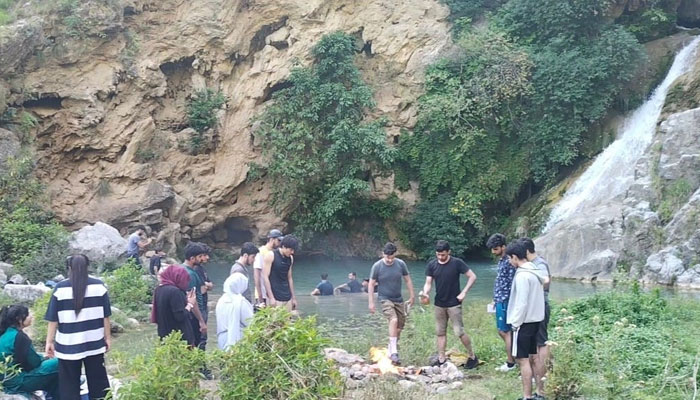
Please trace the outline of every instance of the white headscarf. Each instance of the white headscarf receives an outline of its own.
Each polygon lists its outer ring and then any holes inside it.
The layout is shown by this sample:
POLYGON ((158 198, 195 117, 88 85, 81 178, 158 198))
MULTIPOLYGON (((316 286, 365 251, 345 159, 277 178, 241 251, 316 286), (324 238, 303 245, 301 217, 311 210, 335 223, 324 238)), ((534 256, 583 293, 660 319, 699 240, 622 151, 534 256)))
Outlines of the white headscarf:
POLYGON ((223 287, 224 293, 217 303, 216 310, 218 347, 224 351, 233 345, 243 337, 243 328, 248 325, 250 319, 253 315, 253 308, 249 301, 243 297, 242 293, 248 288, 248 279, 243 273, 234 273, 225 280, 223 287))

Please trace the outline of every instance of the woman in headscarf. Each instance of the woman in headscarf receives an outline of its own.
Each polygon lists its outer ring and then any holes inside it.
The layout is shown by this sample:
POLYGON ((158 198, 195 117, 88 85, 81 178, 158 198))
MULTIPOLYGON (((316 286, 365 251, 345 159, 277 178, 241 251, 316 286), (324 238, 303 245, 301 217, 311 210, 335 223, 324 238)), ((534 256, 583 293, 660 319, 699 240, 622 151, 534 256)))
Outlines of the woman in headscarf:
POLYGON ((156 323, 158 328, 158 334, 160 338, 164 338, 174 331, 178 331, 182 333, 182 338, 191 346, 195 345, 194 335, 189 318, 189 314, 195 305, 196 299, 193 292, 186 293, 189 283, 190 278, 188 273, 183 267, 176 265, 171 265, 165 269, 159 274, 160 283, 154 292, 151 322, 156 323))
POLYGON ((234 273, 225 280, 223 287, 224 293, 218 302, 216 307, 217 333, 218 345, 220 349, 225 350, 232 346, 243 337, 243 330, 248 324, 253 315, 253 308, 250 302, 242 295, 248 287, 248 278, 244 275, 240 273, 234 273))

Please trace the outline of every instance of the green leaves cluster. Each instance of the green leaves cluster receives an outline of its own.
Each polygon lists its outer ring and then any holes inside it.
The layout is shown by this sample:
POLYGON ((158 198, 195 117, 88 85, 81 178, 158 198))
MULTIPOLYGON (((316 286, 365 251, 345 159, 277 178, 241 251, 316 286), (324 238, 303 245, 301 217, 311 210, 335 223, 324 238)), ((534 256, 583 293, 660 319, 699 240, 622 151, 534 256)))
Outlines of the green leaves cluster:
MULTIPOLYGON (((510 0, 494 13, 485 28, 463 28, 457 40, 459 52, 432 65, 426 71, 426 93, 421 98, 417 125, 413 133, 402 142, 400 162, 394 167, 404 170, 400 175, 418 176, 423 201, 432 205, 425 207, 433 210, 444 209, 444 201, 448 202, 448 220, 467 235, 467 247, 479 244, 486 234, 499 228, 500 222, 519 201, 518 195, 526 185, 544 186, 550 183, 560 170, 579 159, 582 136, 594 123, 603 117, 643 57, 641 47, 634 36, 622 26, 614 24, 605 14, 613 3, 609 0, 510 0)), ((420 227, 418 213, 408 220, 415 238, 430 237, 427 227, 420 227)), ((453 12, 462 13, 468 5, 479 2, 447 1, 453 12)), ((414 249, 422 253, 429 252, 431 245, 414 249)))
POLYGON ((53 219, 53 215, 43 208, 48 201, 42 187, 34 175, 35 164, 30 155, 26 154, 15 158, 11 158, 5 163, 5 168, 0 174, 0 260, 12 263, 18 273, 31 281, 44 281, 64 272, 65 256, 67 252, 68 232, 53 219))
POLYGON ((203 378, 201 371, 205 364, 205 352, 189 348, 186 342, 182 340, 181 333, 176 331, 165 337, 162 341, 158 341, 154 349, 146 354, 139 355, 128 362, 125 373, 130 378, 124 380, 124 384, 118 389, 118 395, 113 390, 108 394, 107 399, 136 400, 149 400, 153 399, 174 400, 199 400, 205 398, 206 391, 200 388, 199 381, 203 378))
POLYGON ((133 260, 129 261, 117 269, 105 279, 105 283, 109 289, 110 299, 113 304, 124 311, 140 313, 144 311, 147 303, 151 303, 151 296, 148 282, 143 277, 142 268, 135 264, 133 260))
POLYGON ((267 172, 273 182, 274 202, 279 208, 292 207, 291 218, 298 231, 310 233, 342 228, 352 218, 366 212, 366 206, 369 202, 369 180, 373 173, 387 169, 394 160, 397 151, 387 145, 383 120, 366 121, 366 113, 374 107, 371 90, 363 81, 353 61, 355 53, 354 39, 345 33, 337 32, 323 37, 313 49, 314 62, 311 67, 295 67, 286 83, 290 86, 273 93, 274 103, 267 107, 260 119, 261 124, 256 133, 262 144, 263 155, 267 158, 267 172))
POLYGON ((190 127, 195 130, 196 134, 194 134, 189 138, 188 151, 194 155, 211 150, 213 146, 213 136, 209 134, 209 130, 215 128, 218 121, 217 113, 226 104, 226 98, 222 92, 208 88, 198 91, 192 96, 187 105, 187 114, 190 127))
POLYGON ((621 398, 642 399, 657 397, 662 392, 665 399, 685 399, 692 395, 692 386, 680 382, 687 382, 693 375, 694 364, 698 364, 697 353, 699 343, 696 337, 685 333, 700 317, 700 307, 695 303, 677 300, 673 304, 661 297, 658 289, 649 293, 641 292, 636 284, 631 289, 611 291, 566 303, 554 310, 552 318, 554 327, 550 328, 550 338, 555 344, 553 348, 553 369, 548 380, 549 396, 556 399, 575 398, 579 397, 613 399, 621 398))
POLYGON ((223 400, 236 399, 246 400, 261 399, 313 399, 338 398, 342 393, 343 385, 338 372, 330 361, 323 356, 323 349, 328 343, 318 334, 315 317, 292 319, 290 313, 282 308, 267 308, 255 314, 252 324, 245 329, 244 338, 227 352, 218 357, 221 361, 221 380, 219 386, 219 394, 223 400))

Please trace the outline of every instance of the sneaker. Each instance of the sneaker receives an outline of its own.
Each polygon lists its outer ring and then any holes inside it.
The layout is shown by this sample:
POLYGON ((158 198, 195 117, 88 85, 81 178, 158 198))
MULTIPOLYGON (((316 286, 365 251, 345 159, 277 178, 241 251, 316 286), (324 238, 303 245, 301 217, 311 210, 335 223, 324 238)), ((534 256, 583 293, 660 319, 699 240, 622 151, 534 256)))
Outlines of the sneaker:
POLYGON ((479 362, 478 357, 474 356, 474 358, 469 358, 466 363, 465 366, 466 369, 472 369, 476 368, 479 364, 479 362))
POLYGON ((546 400, 546 398, 544 396, 537 393, 536 392, 533 396, 533 399, 536 400, 546 400))
POLYGON ((401 364, 398 353, 392 353, 390 356, 390 358, 392 362, 392 364, 397 366, 401 364))
POLYGON ((516 364, 511 365, 513 366, 508 366, 508 363, 504 363, 504 364, 494 369, 497 371, 502 372, 508 372, 513 370, 516 368, 516 364))

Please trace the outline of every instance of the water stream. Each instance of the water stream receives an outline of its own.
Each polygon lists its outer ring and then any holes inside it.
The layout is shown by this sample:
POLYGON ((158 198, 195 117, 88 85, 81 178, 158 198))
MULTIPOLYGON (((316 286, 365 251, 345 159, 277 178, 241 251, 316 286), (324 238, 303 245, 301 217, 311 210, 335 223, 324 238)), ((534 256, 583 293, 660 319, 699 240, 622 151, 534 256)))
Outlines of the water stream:
POLYGON ((618 129, 618 138, 599 155, 592 164, 578 179, 552 211, 544 229, 545 233, 557 224, 582 211, 622 195, 629 188, 634 176, 634 166, 651 142, 670 86, 680 76, 688 71, 694 60, 700 37, 696 37, 678 53, 666 77, 645 103, 628 115, 618 129))

